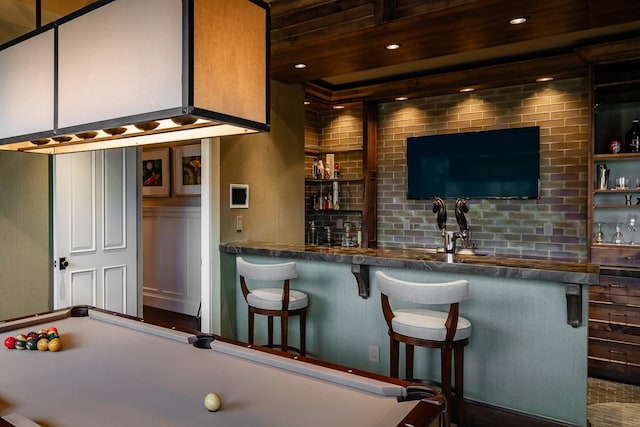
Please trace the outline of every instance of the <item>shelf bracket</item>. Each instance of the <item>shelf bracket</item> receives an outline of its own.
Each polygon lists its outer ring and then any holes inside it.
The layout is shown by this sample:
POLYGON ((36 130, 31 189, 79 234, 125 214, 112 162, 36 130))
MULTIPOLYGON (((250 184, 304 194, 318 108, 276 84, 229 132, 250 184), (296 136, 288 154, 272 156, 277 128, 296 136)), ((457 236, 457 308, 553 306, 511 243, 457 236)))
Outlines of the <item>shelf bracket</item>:
POLYGON ((359 295, 361 298, 366 299, 370 296, 369 271, 369 265, 351 264, 351 273, 355 276, 357 283, 359 295))
POLYGON ((573 327, 576 328, 582 325, 582 285, 567 283, 565 286, 565 292, 567 308, 567 323, 573 327))

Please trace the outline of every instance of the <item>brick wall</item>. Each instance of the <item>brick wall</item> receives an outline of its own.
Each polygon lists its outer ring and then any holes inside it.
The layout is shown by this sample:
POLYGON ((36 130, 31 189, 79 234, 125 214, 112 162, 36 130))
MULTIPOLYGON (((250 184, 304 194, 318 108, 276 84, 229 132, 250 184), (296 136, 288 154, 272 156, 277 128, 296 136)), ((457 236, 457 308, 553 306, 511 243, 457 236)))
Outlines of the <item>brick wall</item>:
MULTIPOLYGON (((479 253, 587 261, 587 240, 586 236, 590 107, 588 97, 588 83, 584 78, 517 86, 490 90, 381 104, 379 110, 378 177, 378 246, 389 248, 435 247, 441 245, 441 239, 431 207, 431 201, 414 201, 406 199, 406 137, 531 126, 540 126, 540 197, 536 200, 517 200, 471 199, 467 201, 470 210, 466 217, 479 253), (552 235, 543 234, 545 222, 553 224, 552 235), (403 230, 403 220, 410 222, 410 230, 403 230)), ((358 140, 362 134, 361 124, 346 133, 333 131, 337 116, 359 117, 362 113, 351 111, 320 113, 320 142, 336 141, 335 134, 348 135, 348 140, 358 140)), ((450 212, 448 224, 450 230, 456 226, 453 216, 453 200, 447 200, 447 207, 450 212)))

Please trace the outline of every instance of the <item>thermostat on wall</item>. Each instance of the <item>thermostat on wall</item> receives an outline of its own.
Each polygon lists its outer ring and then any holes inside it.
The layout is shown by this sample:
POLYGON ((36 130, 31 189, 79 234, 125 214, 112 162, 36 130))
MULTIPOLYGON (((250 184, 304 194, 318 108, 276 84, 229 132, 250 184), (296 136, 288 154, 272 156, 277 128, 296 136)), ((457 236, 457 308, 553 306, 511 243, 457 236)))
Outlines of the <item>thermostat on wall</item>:
POLYGON ((248 208, 249 204, 249 186, 245 184, 230 184, 230 208, 248 208))

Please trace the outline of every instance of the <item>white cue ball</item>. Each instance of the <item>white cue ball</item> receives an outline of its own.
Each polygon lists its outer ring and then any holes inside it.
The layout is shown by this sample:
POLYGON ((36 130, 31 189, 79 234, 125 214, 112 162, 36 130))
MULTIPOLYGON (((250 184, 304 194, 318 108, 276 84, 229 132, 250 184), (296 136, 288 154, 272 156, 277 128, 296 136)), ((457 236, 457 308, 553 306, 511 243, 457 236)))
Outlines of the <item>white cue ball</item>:
POLYGON ((204 401, 204 405, 210 412, 214 412, 219 410, 221 406, 221 400, 219 395, 215 393, 209 393, 205 396, 204 401))

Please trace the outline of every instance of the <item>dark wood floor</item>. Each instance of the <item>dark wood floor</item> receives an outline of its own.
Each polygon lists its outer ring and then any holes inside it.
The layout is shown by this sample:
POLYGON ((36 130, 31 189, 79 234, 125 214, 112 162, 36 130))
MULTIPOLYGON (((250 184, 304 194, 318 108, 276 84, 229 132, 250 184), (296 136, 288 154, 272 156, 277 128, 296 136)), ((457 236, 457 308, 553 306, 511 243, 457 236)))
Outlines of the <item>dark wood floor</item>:
POLYGON ((188 332, 200 332, 200 319, 194 316, 182 314, 145 305, 143 308, 143 318, 145 322, 188 332))

